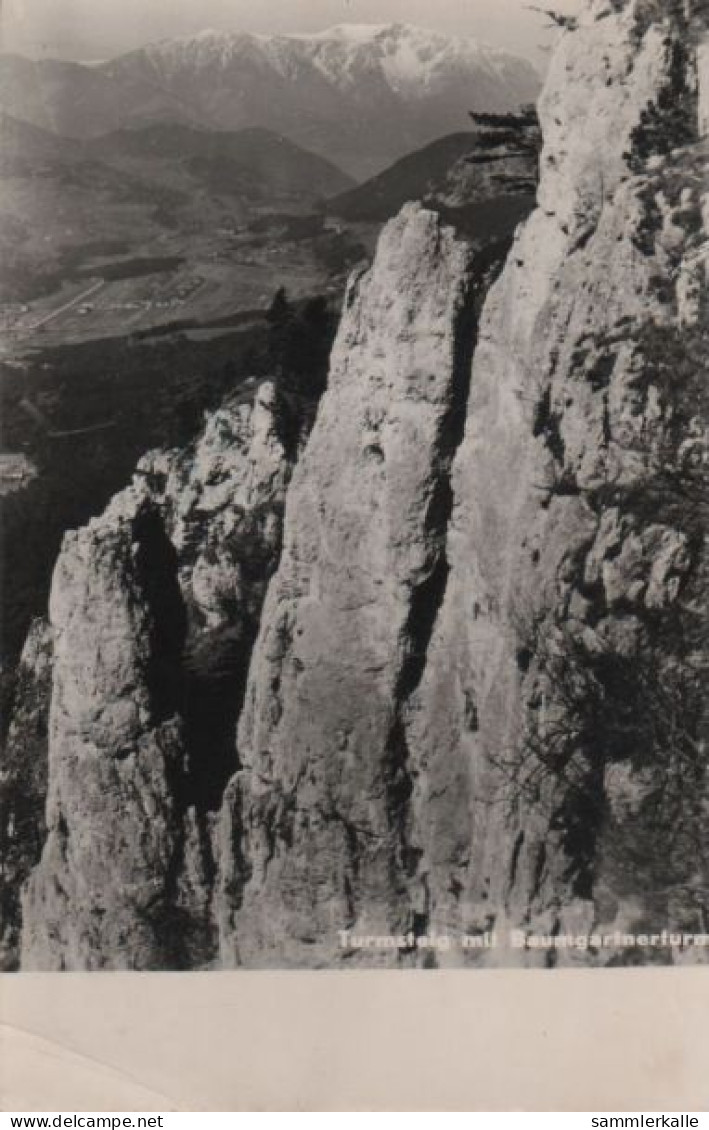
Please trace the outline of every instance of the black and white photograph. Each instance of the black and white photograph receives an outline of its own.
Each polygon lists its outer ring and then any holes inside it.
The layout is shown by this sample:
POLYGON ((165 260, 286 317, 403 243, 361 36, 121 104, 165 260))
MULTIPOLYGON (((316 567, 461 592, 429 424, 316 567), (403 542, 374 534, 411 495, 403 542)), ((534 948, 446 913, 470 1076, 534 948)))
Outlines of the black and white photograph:
POLYGON ((4 0, 0 44, 0 969, 6 972, 415 971, 556 970, 709 965, 709 548, 709 0, 160 0, 4 0))

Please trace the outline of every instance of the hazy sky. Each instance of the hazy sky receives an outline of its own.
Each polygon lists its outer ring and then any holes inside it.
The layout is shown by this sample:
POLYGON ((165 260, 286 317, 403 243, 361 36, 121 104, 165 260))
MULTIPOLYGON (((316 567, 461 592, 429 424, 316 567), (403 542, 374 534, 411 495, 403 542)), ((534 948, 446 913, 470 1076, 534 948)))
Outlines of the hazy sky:
MULTIPOLYGON (((86 60, 109 57, 155 39, 193 33, 208 27, 224 30, 279 32, 320 30, 341 22, 381 23, 396 20, 456 33, 467 34, 524 53, 539 62, 543 56, 538 47, 549 42, 550 33, 545 30, 546 18, 528 9, 526 0, 0 0, 0 50, 86 60)), ((577 11, 583 0, 546 0, 556 11, 577 11)))

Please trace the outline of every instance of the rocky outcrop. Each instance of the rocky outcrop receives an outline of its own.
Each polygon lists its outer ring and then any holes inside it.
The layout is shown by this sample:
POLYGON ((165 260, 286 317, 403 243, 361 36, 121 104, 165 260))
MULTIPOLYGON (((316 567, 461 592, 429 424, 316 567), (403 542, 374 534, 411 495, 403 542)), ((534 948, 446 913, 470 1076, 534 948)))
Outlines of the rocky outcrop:
POLYGON ((401 713, 423 670, 430 631, 446 584, 445 532, 450 510, 449 468, 461 435, 474 339, 472 255, 433 212, 411 205, 383 231, 372 271, 351 281, 331 362, 329 381, 308 446, 290 485, 282 562, 269 590, 239 730, 241 770, 230 786, 221 833, 223 957, 227 962, 328 961, 337 947, 336 929, 378 914, 395 933, 408 921, 407 885, 416 865, 406 826, 411 785, 401 713))
POLYGON ((44 812, 47 784, 47 722, 52 679, 52 632, 45 621, 38 619, 32 623, 14 676, 9 713, 11 719, 6 738, 0 751, 0 969, 16 968, 21 925, 20 891, 31 870, 38 861, 46 833, 44 812))
POLYGON ((278 559, 283 501, 291 465, 279 432, 285 421, 273 385, 267 383, 233 398, 207 419, 203 434, 190 450, 153 453, 142 460, 132 485, 115 498, 102 517, 66 537, 53 580, 50 611, 54 645, 46 845, 24 895, 23 965, 28 968, 148 968, 205 965, 213 952, 210 919, 211 875, 214 865, 210 837, 212 815, 234 766, 233 739, 236 699, 246 669, 267 579, 278 559))

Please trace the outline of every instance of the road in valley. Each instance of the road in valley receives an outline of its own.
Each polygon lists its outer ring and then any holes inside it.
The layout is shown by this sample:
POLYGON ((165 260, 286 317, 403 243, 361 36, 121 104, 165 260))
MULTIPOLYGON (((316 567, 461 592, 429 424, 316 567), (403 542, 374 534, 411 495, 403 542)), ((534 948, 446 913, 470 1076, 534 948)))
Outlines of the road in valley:
POLYGON ((104 280, 100 279, 89 287, 89 288, 58 308, 52 311, 30 326, 26 327, 26 331, 34 331, 47 324, 100 290, 105 284, 104 280))

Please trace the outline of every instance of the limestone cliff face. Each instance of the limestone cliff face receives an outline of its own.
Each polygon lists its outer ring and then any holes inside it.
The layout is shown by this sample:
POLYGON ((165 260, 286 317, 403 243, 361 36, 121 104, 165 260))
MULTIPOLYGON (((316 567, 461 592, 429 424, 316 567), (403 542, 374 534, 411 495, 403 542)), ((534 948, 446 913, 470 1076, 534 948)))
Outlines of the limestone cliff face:
POLYGON ((707 30, 707 5, 638 3, 592 3, 557 51, 540 105, 544 145, 538 209, 522 230, 485 308, 474 363, 466 434, 454 471, 454 505, 448 543, 451 574, 425 672, 405 722, 417 786, 412 799, 431 918, 438 926, 480 930, 510 921, 554 933, 579 926, 704 929, 706 894, 706 752, 701 703, 705 680, 707 380, 706 232, 707 210, 706 146, 698 110, 707 94, 696 62, 707 30))
POLYGON ((53 684, 49 740, 48 838, 24 896, 23 966, 27 968, 169 967, 206 964, 211 954, 210 902, 212 855, 209 823, 233 764, 233 710, 219 711, 225 684, 232 701, 245 672, 265 586, 279 553, 281 516, 290 463, 279 435, 280 420, 273 385, 266 384, 212 414, 199 441, 188 451, 150 454, 141 462, 132 486, 116 497, 102 517, 66 537, 53 580, 50 613, 54 643, 53 684))

